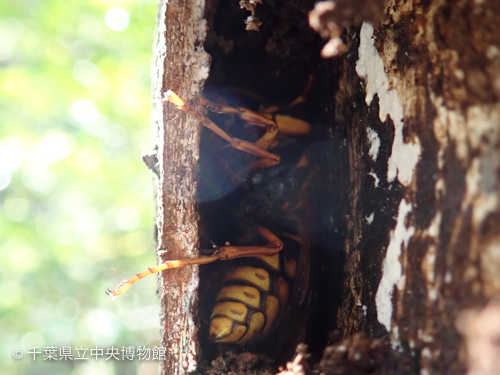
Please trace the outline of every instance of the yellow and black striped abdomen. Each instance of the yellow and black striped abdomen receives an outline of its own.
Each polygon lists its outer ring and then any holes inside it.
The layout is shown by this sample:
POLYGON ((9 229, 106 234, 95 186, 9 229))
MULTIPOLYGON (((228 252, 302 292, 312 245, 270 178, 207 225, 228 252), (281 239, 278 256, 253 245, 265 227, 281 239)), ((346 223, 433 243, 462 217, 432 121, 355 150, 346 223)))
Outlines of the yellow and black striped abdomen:
POLYGON ((292 281, 295 275, 296 261, 283 259, 280 263, 280 257, 284 257, 283 252, 271 256, 264 256, 252 257, 251 259, 259 259, 262 263, 262 267, 243 265, 233 268, 227 272, 224 278, 224 284, 217 295, 211 317, 209 332, 210 340, 219 343, 244 343, 269 330, 276 321, 279 314, 288 304, 292 281))

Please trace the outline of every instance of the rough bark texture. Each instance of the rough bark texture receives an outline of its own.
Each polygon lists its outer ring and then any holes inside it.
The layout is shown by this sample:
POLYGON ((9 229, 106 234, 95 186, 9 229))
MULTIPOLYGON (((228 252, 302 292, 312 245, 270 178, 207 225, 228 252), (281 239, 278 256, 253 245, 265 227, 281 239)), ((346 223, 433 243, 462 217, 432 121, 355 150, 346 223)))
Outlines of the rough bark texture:
MULTIPOLYGON (((489 304, 496 312, 475 312, 500 292, 500 108, 500 2, 493 0, 387 0, 381 22, 354 27, 346 34, 347 55, 336 60, 317 64, 319 78, 310 98, 314 108, 312 119, 333 138, 334 130, 325 124, 335 118, 349 153, 350 186, 337 194, 345 198, 348 189, 349 199, 334 199, 322 189, 315 195, 326 210, 345 212, 345 275, 342 301, 338 302, 339 289, 325 278, 339 258, 315 252, 321 261, 310 271, 319 278, 316 298, 320 301, 311 314, 323 338, 310 338, 310 349, 317 342, 326 343, 326 329, 335 322, 340 329, 340 345, 356 358, 359 352, 378 352, 380 373, 403 374, 459 374, 474 368, 474 354, 464 355, 465 339, 477 335, 468 328, 496 320, 498 304, 489 304), (372 342, 363 335, 351 336, 361 330, 369 337, 388 337, 397 354, 388 359, 381 339, 372 342), (327 304, 339 307, 336 321, 332 311, 318 308, 327 304)), ((158 163, 158 244, 159 260, 196 256, 198 241, 197 213, 194 200, 200 126, 189 116, 161 104, 162 93, 169 88, 188 99, 198 92, 208 74, 208 58, 204 51, 204 1, 185 0, 166 3, 161 0, 153 66, 153 123, 158 163)), ((189 267, 160 275, 160 293, 162 308, 162 342, 168 351, 161 370, 163 374, 184 374, 197 368, 197 269, 189 267)), ((233 80, 225 79, 233 74, 236 88, 253 90, 267 84, 271 93, 284 84, 274 84, 279 69, 241 70, 238 64, 250 59, 259 68, 260 53, 245 59, 240 45, 259 38, 242 35, 236 38, 227 26, 234 17, 228 10, 233 2, 211 2, 207 16, 220 18, 211 30, 213 66, 212 85, 231 86, 233 80)), ((278 66, 298 56, 303 58, 308 49, 287 49, 297 38, 293 27, 270 26, 275 36, 267 42, 262 56, 282 53, 287 59, 272 61, 278 66)), ((321 369, 325 373, 375 373, 373 360, 366 360, 368 367, 338 366, 339 351, 332 349, 325 355, 321 369)), ((321 176, 329 186, 343 168, 341 157, 334 162, 321 154, 318 163, 337 170, 321 176)), ((356 2, 338 1, 340 8, 356 22, 356 2)), ((331 214, 327 233, 315 237, 330 237, 340 226, 331 214)), ((281 3, 268 0, 261 7, 276 11, 281 3)), ((338 237, 322 246, 333 255, 338 237)), ((284 83, 295 85, 285 74, 284 83)), ((263 29, 268 22, 262 13, 263 29)), ((374 10, 382 1, 375 0, 374 10)))
POLYGON ((343 307, 339 311, 339 325, 345 337, 361 329, 375 337, 390 336, 392 346, 408 360, 394 372, 413 374, 458 374, 466 372, 467 362, 462 350, 464 343, 457 329, 457 318, 464 309, 483 307, 491 297, 500 294, 500 180, 500 5, 499 1, 391 0, 386 3, 384 21, 374 27, 367 23, 349 33, 349 52, 344 61, 344 71, 337 96, 337 115, 348 131, 351 179, 351 208, 346 246, 347 260, 343 307))
MULTIPOLYGON (((203 18, 204 0, 180 0, 167 2, 160 0, 152 68, 152 92, 153 110, 151 119, 154 137, 154 147, 158 161, 157 166, 158 177, 157 184, 157 219, 158 263, 171 259, 175 259, 198 256, 198 237, 197 214, 194 197, 196 188, 195 180, 199 146, 199 123, 179 111, 161 103, 161 99, 166 89, 171 89, 183 97, 189 98, 198 93, 208 74, 208 58, 202 47, 205 30, 203 18)), ((161 363, 160 374, 184 374, 197 369, 197 299, 198 271, 196 267, 187 267, 162 273, 159 278, 159 293, 161 304, 161 343, 166 349, 166 360, 161 363)))

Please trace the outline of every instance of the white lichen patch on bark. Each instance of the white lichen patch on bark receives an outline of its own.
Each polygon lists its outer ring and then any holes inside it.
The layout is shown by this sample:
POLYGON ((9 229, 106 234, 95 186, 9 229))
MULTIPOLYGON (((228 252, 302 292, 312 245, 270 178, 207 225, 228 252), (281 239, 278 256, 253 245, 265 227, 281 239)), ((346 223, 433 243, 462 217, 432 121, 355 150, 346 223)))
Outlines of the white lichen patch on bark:
POLYGON ((381 142, 379 137, 377 133, 374 129, 373 129, 369 127, 366 128, 369 145, 370 147, 368 153, 372 160, 375 161, 377 160, 379 150, 381 142))
POLYGON ((366 216, 365 215, 365 220, 368 225, 369 225, 373 222, 375 213, 373 211, 370 215, 366 216))
MULTIPOLYGON (((366 84, 366 102, 369 106, 376 94, 379 100, 379 115, 380 121, 385 122, 390 118, 394 125, 394 138, 390 157, 388 163, 387 181, 392 182, 397 178, 402 185, 408 187, 413 179, 416 166, 420 158, 421 150, 418 138, 414 137, 411 143, 405 143, 403 137, 404 115, 400 97, 396 89, 391 87, 389 78, 386 74, 384 63, 374 44, 373 35, 373 26, 368 23, 364 23, 361 28, 359 54, 359 59, 356 66, 356 71, 360 77, 364 79, 366 84)), ((393 346, 398 346, 398 327, 392 325, 393 306, 392 299, 394 289, 403 290, 405 285, 405 281, 401 256, 409 241, 415 232, 415 228, 407 222, 414 207, 409 199, 403 199, 399 205, 396 227, 390 232, 390 240, 382 268, 382 277, 376 295, 377 317, 379 322, 384 325, 391 334, 393 346)), ((369 156, 376 162, 381 140, 373 129, 367 127, 367 133, 370 144, 369 156)), ((375 179, 375 185, 378 186, 378 177, 371 171, 369 174, 375 179)))
POLYGON ((365 22, 362 26, 360 34, 359 59, 356 66, 356 71, 360 77, 364 79, 366 83, 366 102, 369 106, 376 94, 379 99, 379 117, 382 122, 386 122, 388 115, 394 124, 395 132, 391 155, 388 164, 387 181, 391 182, 397 177, 399 182, 404 186, 409 186, 413 178, 413 174, 420 157, 421 149, 418 139, 414 138, 412 143, 405 143, 403 139, 403 122, 404 116, 400 98, 396 89, 390 88, 389 80, 385 72, 383 61, 374 45, 373 36, 373 26, 365 22))
MULTIPOLYGON (((410 239, 416 230, 413 226, 407 224, 407 218, 412 210, 412 204, 403 199, 400 203, 398 210, 398 216, 396 226, 390 233, 390 241, 382 268, 382 278, 379 285, 376 296, 377 316, 379 322, 384 325, 389 332, 393 331, 391 321, 393 310, 392 297, 395 286, 400 290, 404 289, 405 284, 400 257, 402 253, 403 247, 406 248, 410 239)), ((397 344, 397 338, 394 331, 393 333, 393 344, 397 344)))
POLYGON ((368 175, 372 177, 374 180, 374 185, 376 188, 380 186, 379 185, 380 180, 377 175, 373 172, 369 172, 368 175))

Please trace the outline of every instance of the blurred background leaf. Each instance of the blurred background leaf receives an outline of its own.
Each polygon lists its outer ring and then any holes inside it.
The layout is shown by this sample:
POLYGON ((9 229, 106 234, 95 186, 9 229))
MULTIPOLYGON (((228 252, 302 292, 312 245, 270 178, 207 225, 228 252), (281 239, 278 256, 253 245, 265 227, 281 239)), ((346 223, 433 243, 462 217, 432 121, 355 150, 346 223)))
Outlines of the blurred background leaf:
POLYGON ((103 291, 155 263, 153 237, 154 205, 152 175, 141 162, 140 154, 150 149, 149 119, 150 105, 150 64, 157 5, 155 0, 73 0, 69 2, 54 0, 0 0, 0 333, 0 367, 5 374, 73 374, 77 375, 140 374, 156 374, 158 362, 154 361, 107 361, 103 358, 83 361, 44 361, 41 354, 35 359, 26 353, 30 347, 71 346, 76 358, 75 348, 138 346, 159 347, 158 337, 159 323, 155 276, 145 280, 114 302, 103 291), (21 349, 25 353, 22 359, 13 359, 13 349, 21 349), (112 268, 118 270, 115 283, 112 268))

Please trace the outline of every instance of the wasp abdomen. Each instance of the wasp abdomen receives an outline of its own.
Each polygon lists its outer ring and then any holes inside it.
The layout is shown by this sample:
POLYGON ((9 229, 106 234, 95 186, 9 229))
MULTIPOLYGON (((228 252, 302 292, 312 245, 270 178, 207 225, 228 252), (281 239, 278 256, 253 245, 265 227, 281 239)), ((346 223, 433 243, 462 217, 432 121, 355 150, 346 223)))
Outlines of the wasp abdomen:
POLYGON ((278 254, 272 256, 262 256, 254 257, 263 261, 270 269, 269 271, 263 268, 243 265, 234 268, 227 272, 224 278, 224 285, 217 295, 216 304, 212 311, 209 335, 212 341, 220 343, 244 343, 269 330, 276 320, 280 312, 280 308, 284 308, 288 303, 290 288, 289 282, 284 277, 280 276, 280 258, 278 254))

